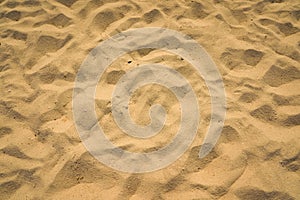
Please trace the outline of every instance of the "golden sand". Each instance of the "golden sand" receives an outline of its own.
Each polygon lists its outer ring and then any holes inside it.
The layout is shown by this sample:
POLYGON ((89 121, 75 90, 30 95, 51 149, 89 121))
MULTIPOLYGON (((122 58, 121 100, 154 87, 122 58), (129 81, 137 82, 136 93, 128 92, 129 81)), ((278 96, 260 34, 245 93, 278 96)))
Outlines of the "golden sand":
POLYGON ((128 199, 132 200, 143 199, 179 199, 241 199, 245 200, 282 199, 300 199, 300 63, 300 4, 298 0, 274 0, 236 1, 231 0, 195 1, 97 0, 88 1, 80 0, 20 1, 0 0, 0 32, 1 36, 0 59, 0 199, 128 199), (160 63, 173 67, 189 80, 198 98, 201 117, 197 136, 188 151, 173 164, 159 171, 142 174, 128 174, 111 169, 97 161, 84 147, 75 128, 72 113, 72 92, 76 75, 81 64, 90 51, 100 42, 128 28, 162 27, 176 30, 190 36, 205 48, 216 64, 223 78, 227 97, 227 115, 222 134, 213 151, 202 160, 197 157, 210 121, 210 97, 204 81, 188 62, 175 55, 159 50, 140 50, 125 55, 116 60, 107 70, 98 84, 96 98, 96 108, 100 125, 113 143, 129 151, 138 152, 147 152, 162 147, 171 140, 178 129, 180 118, 179 106, 176 97, 163 87, 156 85, 142 87, 133 94, 129 108, 133 119, 139 124, 146 125, 150 119, 147 113, 152 103, 161 103, 167 110, 168 116, 165 126, 161 132, 150 140, 145 140, 132 138, 122 132, 115 123, 112 116, 110 98, 117 80, 130 69, 146 63, 160 63))

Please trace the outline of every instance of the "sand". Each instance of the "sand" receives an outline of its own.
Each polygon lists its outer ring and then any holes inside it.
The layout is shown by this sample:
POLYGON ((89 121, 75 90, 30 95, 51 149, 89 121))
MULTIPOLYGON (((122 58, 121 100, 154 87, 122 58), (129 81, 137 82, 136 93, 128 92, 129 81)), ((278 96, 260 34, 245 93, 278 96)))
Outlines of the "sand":
POLYGON ((296 0, 233 1, 229 0, 197 1, 96 0, 88 1, 78 0, 18 1, 0 0, 0 32, 1 36, 0 59, 0 199, 154 199, 285 199, 300 199, 300 63, 300 3, 296 0), (157 85, 142 87, 133 94, 129 107, 132 117, 138 124, 145 125, 151 122, 147 113, 152 103, 161 103, 167 110, 168 116, 165 126, 161 132, 149 140, 135 139, 124 134, 117 126, 112 118, 110 98, 115 85, 121 76, 129 70, 146 63, 161 63, 172 67, 182 74, 189 81, 197 95, 201 118, 196 138, 190 147, 181 158, 163 170, 141 174, 132 174, 116 171, 98 162, 84 147, 75 128, 72 111, 72 93, 76 75, 81 64, 90 51, 100 42, 119 32, 132 28, 162 27, 176 30, 190 36, 205 48, 216 64, 223 78, 227 97, 227 112, 225 124, 220 139, 212 152, 202 160, 197 157, 210 121, 210 97, 204 81, 191 64, 177 56, 160 50, 140 50, 125 55, 116 60, 107 70, 98 84, 96 96, 96 109, 100 124, 104 131, 114 144, 132 152, 147 152, 162 147, 169 142, 178 129, 180 120, 180 106, 175 96, 169 90, 157 85))

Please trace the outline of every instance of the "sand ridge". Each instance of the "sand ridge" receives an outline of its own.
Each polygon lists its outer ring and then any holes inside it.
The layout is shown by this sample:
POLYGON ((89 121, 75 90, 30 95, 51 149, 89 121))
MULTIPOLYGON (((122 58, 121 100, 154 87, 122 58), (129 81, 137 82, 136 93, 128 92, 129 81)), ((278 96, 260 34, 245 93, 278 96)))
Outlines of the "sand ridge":
POLYGON ((244 1, 219 0, 209 1, 191 1, 93 0, 89 1, 77 0, 22 1, 0 0, 0 33, 1 39, 0 52, 0 114, 0 199, 247 199, 299 199, 300 171, 300 100, 299 84, 300 72, 300 6, 298 0, 266 0, 244 1), (118 79, 130 69, 149 62, 160 63, 173 67, 189 80, 198 97, 201 116, 198 133, 193 144, 181 158, 167 168, 155 172, 143 174, 129 174, 115 171, 98 162, 85 150, 75 129, 72 114, 72 94, 76 73, 87 54, 100 42, 121 31, 140 27, 161 27, 174 29, 190 36, 201 44, 211 56, 223 77, 227 96, 227 117, 221 137, 213 151, 203 159, 198 159, 198 153, 210 120, 210 98, 204 81, 189 63, 177 56, 158 50, 147 49, 129 53, 116 60, 108 69, 99 82, 96 95, 96 109, 99 121, 108 137, 116 144, 130 151, 152 151, 168 142, 178 128, 180 114, 177 99, 163 88, 156 86, 143 87, 133 95, 130 106, 133 118, 140 124, 148 124, 149 118, 145 114, 153 103, 159 102, 168 109, 168 120, 162 132, 150 141, 142 141, 128 137, 117 128, 111 116, 110 95, 118 79))

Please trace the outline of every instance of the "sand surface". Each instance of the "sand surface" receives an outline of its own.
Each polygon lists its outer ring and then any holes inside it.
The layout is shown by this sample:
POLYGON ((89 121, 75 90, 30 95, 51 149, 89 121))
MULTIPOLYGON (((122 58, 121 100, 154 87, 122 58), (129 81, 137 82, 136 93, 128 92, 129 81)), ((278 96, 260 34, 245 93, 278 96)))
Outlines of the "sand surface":
POLYGON ((274 0, 236 1, 230 0, 194 1, 98 0, 87 1, 81 0, 19 1, 0 0, 0 153, 0 199, 129 199, 133 200, 142 199, 190 199, 257 199, 300 199, 300 22, 300 4, 298 0, 274 0), (149 140, 135 139, 124 134, 117 126, 112 118, 110 98, 115 85, 121 76, 129 70, 146 63, 161 63, 172 67, 188 79, 196 93, 201 114, 201 120, 196 137, 192 145, 182 157, 167 168, 154 172, 142 174, 129 174, 113 170, 97 161, 84 147, 75 128, 72 113, 72 93, 75 77, 81 64, 90 51, 100 42, 128 28, 162 27, 176 30, 190 36, 205 48, 216 64, 223 78, 227 97, 227 114, 224 128, 221 136, 213 151, 203 159, 198 159, 198 153, 210 121, 210 97, 204 81, 191 64, 176 55, 159 50, 146 49, 127 54, 117 59, 107 70, 98 84, 96 96, 96 108, 100 125, 113 143, 129 151, 138 152, 147 152, 162 147, 169 142, 178 129, 180 120, 180 106, 175 96, 165 88, 157 85, 142 87, 133 94, 129 108, 133 118, 138 124, 145 125, 149 123, 148 110, 153 103, 161 103, 167 109, 168 117, 162 132, 149 140))

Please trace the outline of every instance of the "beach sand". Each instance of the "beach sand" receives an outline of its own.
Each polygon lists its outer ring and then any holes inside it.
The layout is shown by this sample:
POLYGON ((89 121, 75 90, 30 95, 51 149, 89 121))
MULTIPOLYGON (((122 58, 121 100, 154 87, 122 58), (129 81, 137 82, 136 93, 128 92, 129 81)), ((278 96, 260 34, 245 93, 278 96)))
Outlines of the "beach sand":
POLYGON ((228 0, 200 1, 166 0, 162 1, 130 0, 119 1, 107 0, 76 0, 20 1, 0 0, 0 30, 1 38, 0 62, 0 199, 86 199, 151 199, 155 200, 164 199, 231 199, 255 200, 272 199, 300 199, 300 29, 300 4, 298 0, 272 0, 238 1, 228 0), (165 88, 157 85, 142 87, 133 94, 129 108, 134 121, 144 126, 150 122, 148 111, 152 103, 161 103, 167 110, 168 116, 165 126, 159 134, 148 140, 132 138, 122 132, 113 119, 111 112, 111 97, 115 84, 126 71, 147 63, 161 63, 172 67, 182 74, 190 83, 197 95, 201 118, 197 135, 189 149, 175 162, 166 168, 153 172, 141 174, 132 174, 116 171, 99 162, 86 150, 75 128, 72 111, 72 95, 75 78, 81 64, 89 53, 97 44, 113 35, 131 28, 143 27, 161 27, 175 30, 190 36, 205 48, 215 63, 222 76, 226 91, 227 109, 225 125, 217 144, 209 155, 202 159, 197 157, 210 122, 211 109, 209 93, 204 81, 191 64, 176 55, 160 50, 145 49, 129 53, 117 59, 106 71, 99 82, 96 95, 96 111, 99 118, 99 122, 108 138, 116 145, 133 152, 148 152, 164 146, 175 136, 180 124, 180 106, 175 96, 165 88))

